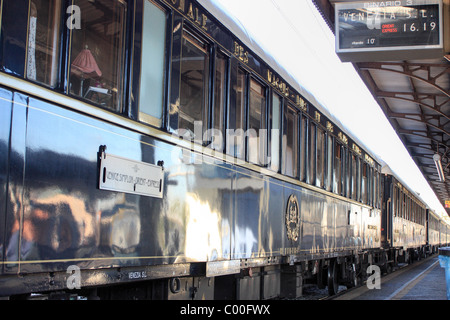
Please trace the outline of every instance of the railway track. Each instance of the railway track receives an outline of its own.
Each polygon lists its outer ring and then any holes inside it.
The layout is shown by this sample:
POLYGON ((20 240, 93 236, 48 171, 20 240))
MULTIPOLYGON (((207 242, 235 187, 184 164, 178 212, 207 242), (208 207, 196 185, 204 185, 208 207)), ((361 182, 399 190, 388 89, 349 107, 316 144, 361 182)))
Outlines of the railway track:
MULTIPOLYGON (((418 267, 424 264, 431 264, 431 267, 435 266, 435 262, 431 261, 436 259, 437 255, 435 254, 423 259, 415 262, 411 264, 401 264, 395 269, 392 272, 383 274, 381 276, 381 284, 383 288, 386 284, 392 282, 401 276, 409 272, 420 272, 422 268, 418 267), (418 269, 419 271, 414 270, 418 269)), ((360 285, 349 289, 345 288, 333 296, 324 296, 317 299, 318 300, 350 300, 356 298, 369 291, 371 291, 367 285, 367 281, 365 281, 360 285)), ((399 291, 404 287, 417 278, 423 273, 425 273, 430 267, 427 266, 427 268, 416 276, 411 279, 413 280, 407 280, 407 279, 400 281, 396 285, 400 287, 397 291, 399 291)), ((396 294, 380 294, 372 300, 391 300, 396 294)), ((375 291, 381 292, 381 290, 377 290, 375 291)))
MULTIPOLYGON (((333 296, 329 296, 327 288, 319 289, 316 285, 310 284, 305 284, 303 288, 303 295, 294 300, 321 300, 345 300, 345 296, 350 294, 359 291, 371 290, 367 288, 367 281, 365 281, 358 286, 350 288, 341 285, 337 294, 333 296)), ((436 257, 436 253, 426 258, 411 264, 402 263, 395 269, 392 272, 383 274, 381 276, 381 281, 386 282, 394 278, 399 276, 404 273, 425 263, 436 257)))

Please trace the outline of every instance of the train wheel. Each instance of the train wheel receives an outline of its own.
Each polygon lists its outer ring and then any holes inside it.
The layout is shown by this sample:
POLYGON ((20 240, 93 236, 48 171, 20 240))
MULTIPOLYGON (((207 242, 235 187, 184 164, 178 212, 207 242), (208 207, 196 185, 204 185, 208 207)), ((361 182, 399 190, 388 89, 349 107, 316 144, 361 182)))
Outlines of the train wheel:
POLYGON ((338 267, 337 260, 332 260, 329 266, 328 267, 328 280, 327 285, 328 283, 328 292, 330 296, 335 295, 337 294, 339 285, 338 282, 338 267))

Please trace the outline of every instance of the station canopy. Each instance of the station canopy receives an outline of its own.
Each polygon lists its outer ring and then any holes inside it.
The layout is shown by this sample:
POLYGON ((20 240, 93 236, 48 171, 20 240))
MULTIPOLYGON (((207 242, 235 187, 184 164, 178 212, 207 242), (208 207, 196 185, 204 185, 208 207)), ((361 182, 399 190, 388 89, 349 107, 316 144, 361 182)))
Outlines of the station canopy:
MULTIPOLYGON (((450 211, 449 205, 450 195, 450 54, 450 26, 449 22, 450 0, 443 0, 443 36, 444 42, 442 55, 432 58, 421 59, 420 57, 380 61, 378 60, 352 62, 355 68, 398 134, 403 143, 449 215, 450 211), (439 176, 436 164, 438 158, 446 179, 439 176)), ((332 0, 313 0, 331 30, 335 33, 335 13, 336 3, 341 3, 346 1, 332 0)))

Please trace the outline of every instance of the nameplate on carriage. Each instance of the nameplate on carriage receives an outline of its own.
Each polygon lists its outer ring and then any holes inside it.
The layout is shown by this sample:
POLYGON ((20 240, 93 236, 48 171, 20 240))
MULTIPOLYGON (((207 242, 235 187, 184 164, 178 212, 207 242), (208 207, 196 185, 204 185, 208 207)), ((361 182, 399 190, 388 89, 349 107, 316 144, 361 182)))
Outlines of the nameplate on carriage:
POLYGON ((100 157, 99 189, 105 190, 128 193, 159 198, 163 198, 164 171, 163 167, 147 163, 124 158, 103 152, 100 157))

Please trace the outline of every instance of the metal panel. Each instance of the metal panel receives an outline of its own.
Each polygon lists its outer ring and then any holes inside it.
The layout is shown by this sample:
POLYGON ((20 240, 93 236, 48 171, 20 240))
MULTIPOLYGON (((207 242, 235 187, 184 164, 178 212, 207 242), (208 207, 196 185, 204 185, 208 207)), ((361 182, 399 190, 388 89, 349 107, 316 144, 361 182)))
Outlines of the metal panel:
POLYGON ((187 261, 212 261, 230 258, 231 219, 230 199, 231 173, 228 166, 207 157, 203 157, 188 150, 183 151, 177 146, 171 146, 133 132, 33 99, 27 108, 26 97, 18 96, 22 99, 14 107, 14 154, 18 154, 11 161, 12 172, 10 190, 26 203, 22 207, 18 201, 12 209, 10 225, 14 224, 13 217, 17 217, 17 224, 24 228, 7 238, 8 259, 20 264, 22 272, 63 271, 70 265, 76 264, 83 268, 102 268, 115 266, 152 265, 167 263, 181 263, 187 261), (164 160, 164 199, 98 189, 98 162, 100 147, 105 145, 110 153, 145 163, 157 163, 164 160), (26 186, 23 192, 21 186, 22 180, 26 186))
POLYGON ((19 266, 17 263, 20 254, 28 252, 35 246, 32 237, 28 231, 29 226, 22 223, 25 206, 25 202, 22 196, 24 189, 24 164, 26 159, 25 148, 25 144, 27 125, 26 121, 27 117, 27 97, 17 93, 13 93, 11 102, 13 107, 12 112, 11 126, 16 129, 11 131, 9 161, 9 173, 6 208, 5 237, 5 264, 4 269, 5 273, 14 273, 19 271, 19 266))
MULTIPOLYGON (((10 200, 10 193, 8 188, 9 168, 8 164, 10 156, 10 133, 12 114, 12 93, 1 88, 0 91, 0 204, 3 204, 0 208, 0 260, 2 263, 5 259, 5 251, 6 246, 4 242, 5 238, 4 236, 7 229, 10 233, 12 230, 5 225, 7 211, 7 207, 12 205, 8 205, 7 199, 10 200)), ((4 264, 1 264, 0 273, 3 273, 4 264)))

